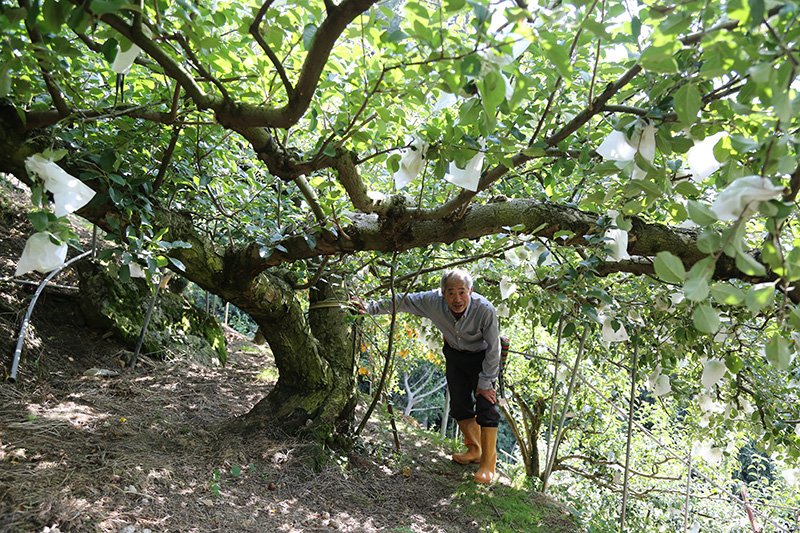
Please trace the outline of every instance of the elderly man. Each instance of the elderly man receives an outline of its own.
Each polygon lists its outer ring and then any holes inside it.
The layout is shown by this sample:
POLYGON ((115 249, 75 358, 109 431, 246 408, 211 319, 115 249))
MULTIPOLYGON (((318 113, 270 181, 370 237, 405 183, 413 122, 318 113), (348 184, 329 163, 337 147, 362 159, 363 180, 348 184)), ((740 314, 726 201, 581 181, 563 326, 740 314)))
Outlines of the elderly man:
MULTIPOLYGON (((495 475, 497 433, 500 416, 496 403, 494 384, 498 376, 500 361, 500 343, 499 328, 495 308, 487 299, 473 292, 473 282, 469 273, 461 268, 444 272, 438 290, 408 294, 397 301, 396 310, 428 318, 443 334, 446 365, 446 377, 451 396, 450 411, 462 431, 467 449, 464 453, 452 455, 452 459, 460 464, 481 463, 473 481, 488 484, 495 475)), ((390 299, 368 303, 364 309, 367 314, 391 314, 392 306, 390 299)))

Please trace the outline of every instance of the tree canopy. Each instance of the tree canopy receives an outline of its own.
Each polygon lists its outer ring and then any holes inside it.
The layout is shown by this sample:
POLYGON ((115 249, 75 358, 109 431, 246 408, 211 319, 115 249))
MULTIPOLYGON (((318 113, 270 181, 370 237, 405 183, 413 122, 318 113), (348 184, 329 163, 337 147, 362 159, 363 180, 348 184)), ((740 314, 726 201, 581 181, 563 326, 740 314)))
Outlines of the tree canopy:
MULTIPOLYGON (((97 193, 76 213, 114 235, 121 277, 128 276, 133 262, 154 270, 167 266, 248 313, 261 325, 281 373, 277 390, 254 410, 255 418, 274 415, 300 426, 308 419, 346 425, 352 414, 357 364, 344 310, 320 305, 331 298, 347 299, 331 273, 350 273, 367 263, 386 280, 370 253, 416 253, 427 261, 419 271, 473 257, 502 257, 503 263, 482 287, 500 299, 503 314, 530 312, 551 329, 562 322, 566 337, 591 324, 612 352, 630 335, 652 349, 642 358, 656 392, 692 397, 710 393, 728 412, 706 409, 707 419, 734 420, 743 409, 768 439, 797 457, 794 340, 800 325, 796 198, 800 185, 797 82, 799 25, 796 3, 732 0, 644 3, 614 1, 363 0, 215 2, 20 0, 0 3, 0 171, 17 177, 34 189, 33 225, 58 240, 71 241, 68 225, 47 206, 55 192, 28 162, 34 155, 54 162, 97 193), (298 296, 314 284, 309 308, 298 296), (680 373, 690 359, 694 374, 680 373)), ((414 260, 405 263, 407 277, 415 274, 414 260)))

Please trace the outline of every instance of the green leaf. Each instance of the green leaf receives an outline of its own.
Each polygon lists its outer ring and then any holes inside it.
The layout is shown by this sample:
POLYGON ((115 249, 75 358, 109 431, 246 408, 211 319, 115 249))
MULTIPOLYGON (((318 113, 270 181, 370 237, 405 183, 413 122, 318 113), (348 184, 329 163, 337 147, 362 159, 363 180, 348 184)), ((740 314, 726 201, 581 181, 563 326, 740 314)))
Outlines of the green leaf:
POLYGON ((124 198, 124 194, 113 188, 109 188, 108 191, 109 196, 111 199, 115 204, 119 204, 124 198))
POLYGON ((461 10, 465 6, 466 2, 465 0, 446 0, 445 5, 445 12, 453 12, 461 10))
POLYGON ((479 83, 479 88, 482 102, 486 113, 492 116, 496 114, 498 108, 505 99, 505 83, 501 75, 495 71, 489 71, 479 83))
POLYGON ((9 61, 0 65, 0 98, 6 97, 11 93, 13 80, 11 74, 11 66, 9 61))
POLYGON ((678 194, 685 197, 697 196, 701 193, 694 184, 689 181, 683 181, 674 186, 674 191, 678 194))
POLYGON ((722 304, 734 305, 738 305, 745 301, 745 292, 742 290, 726 282, 720 282, 711 287, 710 291, 715 300, 722 304))
POLYGON ((788 369, 792 360, 792 354, 789 347, 789 342, 778 333, 775 333, 765 346, 765 353, 768 361, 779 370, 783 371, 788 369))
POLYGON ((663 281, 670 283, 684 283, 686 276, 685 268, 680 259, 671 253, 666 251, 662 251, 657 254, 654 264, 656 273, 663 281))
POLYGON ((115 13, 123 9, 135 10, 138 11, 138 7, 134 4, 132 4, 126 0, 91 0, 90 11, 96 15, 100 15, 112 13, 115 13))
POLYGON ((719 328, 719 312, 713 308, 707 303, 702 303, 696 307, 693 313, 693 323, 696 329, 704 333, 713 334, 717 332, 719 328))
POLYGON ((587 30, 591 33, 596 37, 609 41, 613 39, 613 36, 608 33, 605 24, 596 21, 590 18, 585 18, 583 22, 581 23, 581 27, 587 30))
POLYGON ((765 283, 751 287, 746 293, 746 298, 745 302, 748 309, 751 313, 755 314, 759 312, 764 308, 772 304, 775 294, 775 285, 772 283, 765 283))
POLYGON ((743 360, 739 356, 735 354, 730 353, 725 356, 725 363, 728 370, 733 374, 737 374, 744 366, 743 360))
MULTIPOLYGON (((641 179, 632 181, 632 184, 638 187, 650 197, 659 197, 662 193, 662 186, 650 179, 641 179)), ((636 163, 639 168, 651 174, 656 172, 656 170, 638 151, 635 156, 636 163)))
MULTIPOLYGON (((120 164, 122 163, 122 159, 116 150, 104 150, 100 158, 100 164, 101 168, 107 172, 116 172, 119 168, 120 164)), ((120 183, 125 183, 122 179, 120 183)))
POLYGON ((42 9, 43 22, 42 27, 46 33, 58 33, 62 25, 66 22, 68 15, 68 10, 71 6, 67 2, 55 0, 45 0, 42 9))
POLYGON ((707 279, 700 277, 695 278, 691 278, 684 283, 684 292, 687 299, 694 301, 700 301, 705 299, 709 293, 709 287, 707 279))
POLYGON ((313 250, 316 246, 317 241, 315 236, 311 234, 307 234, 303 236, 309 248, 309 249, 313 250))
POLYGON ((117 52, 118 45, 118 41, 112 37, 107 40, 102 44, 101 49, 104 57, 108 63, 113 63, 115 59, 117 52))
POLYGON ((645 203, 645 199, 640 199, 636 200, 632 200, 628 202, 621 208, 621 212, 626 215, 630 216, 634 216, 643 211, 646 207, 645 203))
POLYGON ((622 215, 616 217, 616 224, 619 229, 630 232, 633 227, 633 222, 629 219, 625 219, 622 215))
POLYGON ((780 90, 773 90, 772 105, 775 111, 776 116, 784 123, 790 123, 793 116, 792 102, 788 91, 780 90))
POLYGON ((459 107, 458 113, 459 115, 459 124, 466 126, 477 122, 480 111, 480 107, 478 104, 476 99, 472 98, 462 103, 459 107))
POLYGON ((318 123, 318 112, 316 108, 311 109, 311 119, 309 123, 308 130, 308 131, 312 132, 316 131, 318 123))
POLYGON ((732 0, 726 4, 726 8, 727 14, 731 19, 740 21, 741 22, 747 22, 750 18, 750 6, 745 4, 744 0, 732 0))
POLYGON ((790 323, 795 329, 800 330, 800 306, 793 306, 790 311, 788 315, 789 321, 790 323))
POLYGON ((634 42, 638 41, 641 31, 642 21, 637 17, 633 17, 631 21, 631 35, 633 38, 634 42))
POLYGON ((708 228, 701 232, 697 239, 697 246, 700 251, 706 254, 713 254, 720 250, 723 244, 721 236, 715 231, 709 228, 708 228))
POLYGON ((640 57, 639 64, 647 71, 659 74, 673 74, 678 72, 678 66, 673 56, 675 49, 672 45, 659 47, 651 46, 644 51, 640 57))
POLYGON ((752 256, 745 252, 737 252, 735 262, 737 269, 743 273, 750 276, 762 277, 766 275, 766 268, 752 256))
POLYGON ((765 84, 769 82, 771 74, 773 70, 773 66, 771 62, 761 62, 751 66, 747 71, 753 81, 765 84))
POLYGON ((184 264, 179 260, 175 258, 171 257, 168 256, 168 258, 169 262, 173 264, 174 266, 178 268, 178 270, 182 272, 186 272, 186 268, 184 264))
POLYGON ((764 0, 748 0, 750 11, 749 24, 750 28, 755 28, 761 24, 764 20, 765 8, 765 4, 764 0))
POLYGON ((700 92, 694 84, 687 84, 680 87, 675 93, 673 103, 676 112, 680 121, 685 124, 694 124, 702 105, 701 96, 700 92))
POLYGON ((387 34, 387 38, 388 42, 393 43, 399 42, 407 38, 408 38, 408 34, 407 34, 401 30, 397 30, 387 34))
POLYGON ((3 14, 8 20, 11 26, 15 26, 21 21, 25 19, 27 11, 29 11, 24 8, 19 7, 15 8, 12 8, 4 5, 4 10, 3 14))
POLYGON ((48 224, 49 216, 47 211, 35 211, 27 214, 28 218, 36 231, 39 232, 44 231, 48 224))
POLYGON ((694 142, 690 139, 683 136, 673 136, 670 140, 673 150, 678 153, 687 153, 689 149, 693 148, 694 142))
POLYGON ((718 221, 717 217, 709 207, 694 200, 688 200, 687 204, 689 216, 694 222, 702 226, 706 226, 718 221))
POLYGON ((782 258, 773 242, 767 240, 762 249, 761 260, 766 262, 770 269, 778 275, 782 277, 785 273, 785 270, 782 258))
POLYGON ((89 25, 90 21, 89 16, 81 6, 75 6, 67 20, 67 25, 76 32, 81 33, 85 32, 89 25))
POLYGON ((788 281, 797 281, 800 277, 800 248, 795 247, 790 251, 786 257, 786 262, 788 273, 787 277, 788 281))
POLYGON ((709 293, 709 282, 713 273, 714 267, 714 261, 712 257, 707 257, 694 265, 689 272, 688 278, 684 284, 684 291, 686 298, 692 301, 700 301, 705 299, 709 293))
POLYGON ((309 50, 315 36, 317 30, 317 26, 313 24, 308 24, 304 27, 303 34, 303 45, 305 50, 309 50))
POLYGON ((130 267, 127 263, 120 266, 119 271, 119 276, 120 280, 123 284, 127 284, 130 280, 131 273, 130 272, 130 267))
POLYGON ((566 79, 572 78, 572 70, 571 61, 569 55, 569 46, 559 42, 556 36, 550 33, 544 32, 540 32, 540 44, 549 60, 553 63, 561 76, 566 79))

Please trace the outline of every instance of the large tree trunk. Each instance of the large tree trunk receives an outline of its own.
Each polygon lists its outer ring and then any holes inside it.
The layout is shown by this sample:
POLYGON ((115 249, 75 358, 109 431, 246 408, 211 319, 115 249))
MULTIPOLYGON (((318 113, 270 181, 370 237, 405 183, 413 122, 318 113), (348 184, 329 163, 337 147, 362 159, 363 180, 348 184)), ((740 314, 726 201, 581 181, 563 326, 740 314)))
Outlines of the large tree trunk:
POLYGON ((243 421, 248 430, 259 431, 266 425, 277 423, 283 431, 295 432, 303 428, 311 430, 319 437, 326 438, 333 433, 347 433, 352 424, 356 400, 356 369, 354 348, 347 312, 336 304, 337 298, 346 302, 346 295, 324 279, 310 290, 308 320, 304 316, 299 299, 287 283, 272 276, 263 275, 250 301, 232 301, 235 305, 244 307, 258 323, 274 355, 279 372, 279 379, 274 390, 252 408, 243 421), (264 304, 257 309, 252 308, 251 302, 258 301, 257 294, 262 294, 264 304))

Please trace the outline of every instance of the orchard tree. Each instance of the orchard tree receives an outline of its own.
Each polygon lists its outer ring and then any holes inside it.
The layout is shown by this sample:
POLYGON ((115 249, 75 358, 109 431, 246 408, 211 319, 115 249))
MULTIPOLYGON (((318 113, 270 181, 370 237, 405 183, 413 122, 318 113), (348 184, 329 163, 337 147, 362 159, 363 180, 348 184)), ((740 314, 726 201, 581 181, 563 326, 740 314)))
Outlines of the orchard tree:
MULTIPOLYGON (((790 331, 800 324, 795 283, 800 276, 795 200, 800 183, 797 153, 798 106, 796 81, 800 30, 795 3, 734 0, 642 3, 614 1, 364 0, 229 2, 91 0, 0 1, 0 171, 15 176, 34 190, 31 220, 38 231, 68 241, 63 212, 72 209, 116 238, 123 277, 135 261, 153 270, 165 266, 252 315, 273 351, 280 375, 276 388, 247 415, 251 430, 270 424, 347 431, 353 418, 357 362, 347 309, 328 303, 348 300, 346 274, 373 254, 418 251, 427 257, 426 269, 469 255, 497 235, 515 235, 532 253, 558 258, 547 288, 566 291, 580 273, 620 277, 636 276, 683 290, 693 322, 685 342, 716 332, 722 307, 744 305, 771 339, 769 354, 781 372, 791 372, 790 331), (96 193, 87 205, 71 192, 83 182, 96 193), (54 185, 59 174, 68 186, 54 185)), ((598 305, 587 291, 578 311, 598 305)), ((619 333, 619 320, 605 324, 619 333)))

